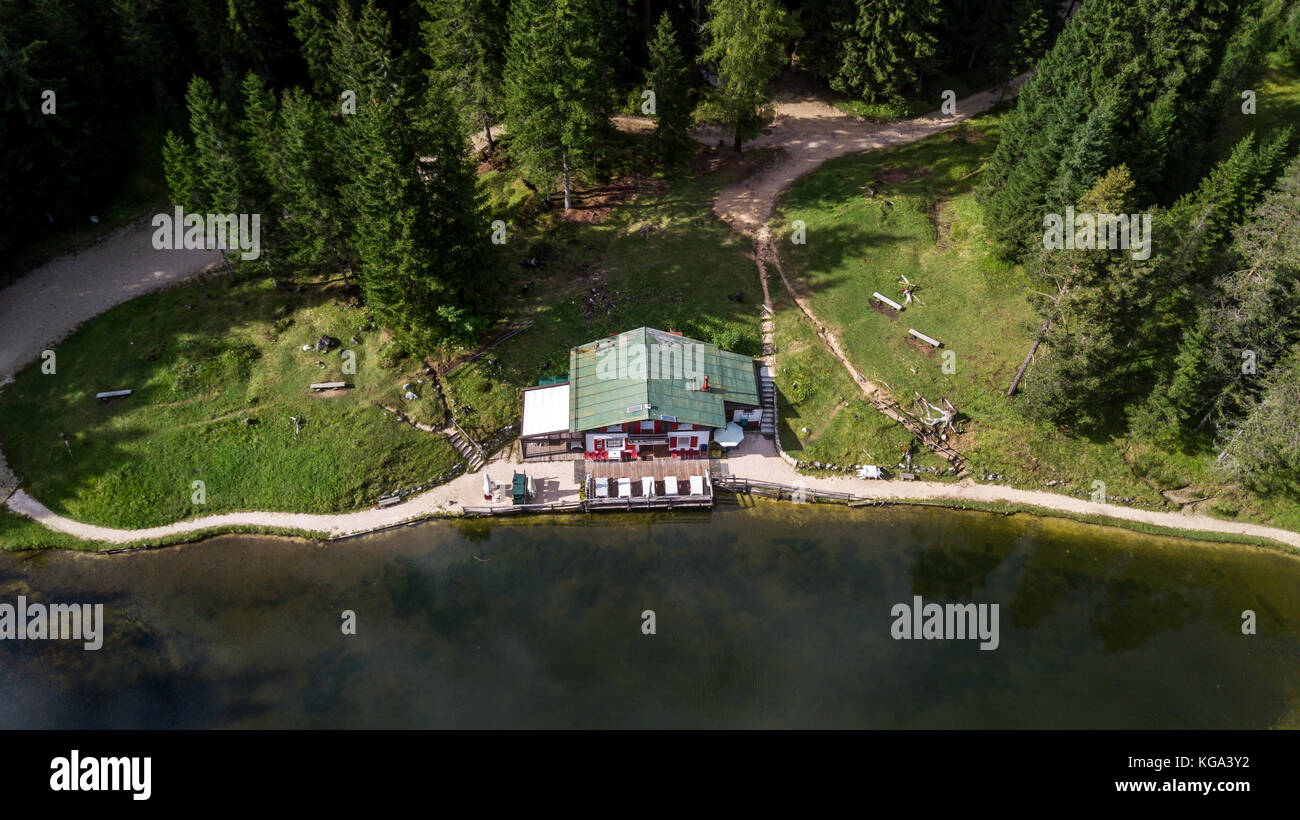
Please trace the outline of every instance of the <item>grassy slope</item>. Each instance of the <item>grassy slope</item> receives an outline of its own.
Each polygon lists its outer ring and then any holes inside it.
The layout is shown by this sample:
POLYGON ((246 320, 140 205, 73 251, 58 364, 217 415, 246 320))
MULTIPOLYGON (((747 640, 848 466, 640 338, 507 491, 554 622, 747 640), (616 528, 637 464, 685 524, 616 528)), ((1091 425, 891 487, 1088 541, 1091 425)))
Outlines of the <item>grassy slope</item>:
POLYGON ((392 489, 430 483, 460 462, 445 438, 421 432, 382 413, 371 402, 395 403, 405 374, 379 366, 379 333, 361 332, 359 346, 349 341, 367 321, 363 310, 339 303, 336 289, 311 288, 302 294, 275 290, 265 281, 245 282, 233 287, 220 278, 139 297, 92 320, 57 347, 57 374, 43 375, 38 365, 28 366, 0 396, 0 435, 9 461, 29 492, 56 511, 89 523, 136 528, 225 511, 262 509, 304 512, 335 512, 361 508, 392 489), (356 390, 333 398, 314 397, 307 389, 311 382, 342 379, 340 348, 326 354, 299 349, 327 332, 357 351, 356 390), (95 401, 96 391, 131 388, 134 395, 108 405, 95 401), (192 504, 191 481, 206 482, 206 505, 192 504), (301 434, 295 437, 291 415, 306 420, 301 434), (70 436, 71 455, 59 437, 64 431, 70 436))
MULTIPOLYGON (((848 374, 838 362, 826 353, 812 326, 780 287, 773 291, 775 345, 777 349, 778 429, 783 449, 801 461, 835 465, 870 464, 891 465, 897 463, 912 437, 908 431, 879 413, 864 400, 848 374)), ((913 464, 937 467, 944 462, 926 451, 914 454, 913 464)))
MULTIPOLYGON (((710 175, 672 180, 664 193, 644 192, 597 224, 576 224, 547 215, 508 242, 513 277, 507 322, 534 321, 528 329, 445 379, 458 419, 472 436, 486 438, 519 419, 519 388, 535 385, 542 376, 565 376, 570 346, 642 325, 671 329, 745 353, 757 354, 761 347, 760 317, 761 293, 746 240, 734 235, 711 212, 716 191, 740 171, 726 168, 710 175), (546 264, 535 271, 519 267, 515 262, 535 255, 546 264), (586 317, 592 287, 599 291, 599 306, 586 317), (639 230, 651 226, 648 237, 639 230)), ((761 160, 760 152, 751 152, 748 162, 761 160)))
MULTIPOLYGON (((800 218, 807 224, 807 245, 781 245, 787 272, 797 278, 820 318, 839 336, 850 358, 865 375, 883 382, 906 404, 916 390, 932 401, 946 395, 973 420, 958 445, 969 458, 974 475, 999 474, 999 482, 1040 489, 1049 479, 1064 483, 1055 489, 1086 498, 1097 480, 1105 481, 1108 496, 1155 508, 1172 508, 1149 482, 1163 489, 1189 488, 1197 497, 1214 496, 1202 511, 1300 529, 1300 510, 1287 493, 1266 498, 1235 488, 1214 485, 1209 473, 1210 450, 1187 453, 1163 452, 1143 442, 1081 439, 1024 419, 1002 394, 1027 351, 1038 321, 1026 298, 1027 281, 1021 269, 1003 264, 989 256, 981 225, 982 213, 971 192, 996 141, 999 115, 983 116, 957 129, 899 149, 839 159, 794 184, 780 203, 774 225, 785 226, 800 218), (875 289, 902 302, 898 280, 900 273, 922 286, 916 293, 924 304, 912 306, 894 320, 871 309, 868 299, 875 289), (941 359, 924 357, 904 341, 910 326, 939 339, 956 354, 956 374, 941 373, 941 359), (898 183, 875 181, 892 170, 913 175, 898 183), (875 186, 879 198, 866 197, 864 186, 875 186)), ((778 384, 788 403, 782 414, 824 419, 836 396, 850 396, 848 380, 825 380, 811 391, 792 391, 790 368, 834 368, 827 354, 820 364, 808 363, 787 313, 778 311, 778 384)), ((1225 117, 1224 151, 1251 127, 1263 134, 1279 125, 1300 120, 1300 83, 1294 70, 1273 57, 1258 84, 1260 111, 1256 118, 1225 117)), ((808 436, 797 437, 783 424, 783 443, 807 448, 805 458, 842 453, 848 463, 860 463, 883 434, 861 430, 862 424, 811 425, 808 436)))

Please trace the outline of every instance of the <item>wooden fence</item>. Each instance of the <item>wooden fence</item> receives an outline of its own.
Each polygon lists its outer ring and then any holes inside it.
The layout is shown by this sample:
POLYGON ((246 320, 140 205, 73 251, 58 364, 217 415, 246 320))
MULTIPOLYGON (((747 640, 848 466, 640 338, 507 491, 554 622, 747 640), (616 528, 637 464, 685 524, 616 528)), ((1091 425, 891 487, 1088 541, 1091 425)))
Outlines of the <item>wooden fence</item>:
POLYGON ((792 500, 801 499, 807 502, 851 503, 874 500, 847 493, 819 490, 735 477, 714 477, 713 486, 717 489, 744 495, 756 495, 783 500, 792 500))
POLYGON ((490 516, 532 513, 589 512, 612 511, 635 511, 655 509, 669 510, 693 508, 710 508, 714 499, 706 496, 656 496, 648 498, 641 497, 633 498, 587 499, 572 501, 489 507, 465 506, 462 511, 469 516, 490 516))

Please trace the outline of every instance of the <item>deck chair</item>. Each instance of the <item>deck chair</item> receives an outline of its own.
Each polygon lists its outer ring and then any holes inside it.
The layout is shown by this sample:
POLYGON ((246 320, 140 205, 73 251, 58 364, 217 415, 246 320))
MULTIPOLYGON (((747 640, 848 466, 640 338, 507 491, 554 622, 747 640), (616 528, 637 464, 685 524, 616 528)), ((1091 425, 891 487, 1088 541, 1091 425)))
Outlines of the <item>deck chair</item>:
POLYGON ((704 480, 702 476, 695 475, 690 477, 690 495, 704 495, 704 480))
POLYGON ((599 477, 595 479, 595 497, 600 498, 606 498, 609 496, 608 485, 608 478, 604 477, 599 477))
POLYGON ((664 496, 674 496, 678 494, 678 479, 674 476, 669 476, 664 479, 664 496))
POLYGON ((646 476, 642 478, 642 496, 648 498, 655 496, 655 482, 654 477, 646 476))
POLYGON ((618 479, 618 497, 624 497, 631 498, 631 482, 630 478, 625 477, 618 479))

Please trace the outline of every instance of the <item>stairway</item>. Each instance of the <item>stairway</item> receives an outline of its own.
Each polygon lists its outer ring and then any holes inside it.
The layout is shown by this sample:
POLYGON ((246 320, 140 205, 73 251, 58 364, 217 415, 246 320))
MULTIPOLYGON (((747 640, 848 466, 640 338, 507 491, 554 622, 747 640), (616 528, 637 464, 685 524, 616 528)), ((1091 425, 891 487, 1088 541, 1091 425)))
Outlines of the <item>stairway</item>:
POLYGON ((760 431, 763 436, 774 437, 776 432, 776 391, 773 372, 770 366, 761 366, 759 376, 759 395, 762 408, 762 414, 760 422, 760 431))
POLYGON ((484 463, 484 459, 478 449, 465 439, 457 427, 453 426, 445 431, 450 442, 460 455, 465 458, 469 465, 469 472, 476 472, 484 463))

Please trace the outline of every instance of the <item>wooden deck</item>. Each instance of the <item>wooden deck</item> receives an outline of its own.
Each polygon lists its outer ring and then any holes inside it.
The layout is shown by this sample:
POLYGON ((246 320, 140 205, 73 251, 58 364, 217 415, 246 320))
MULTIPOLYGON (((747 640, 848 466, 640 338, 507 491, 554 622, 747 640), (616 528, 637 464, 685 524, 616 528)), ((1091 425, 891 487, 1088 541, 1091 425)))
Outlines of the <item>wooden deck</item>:
POLYGON ((635 494, 640 492, 640 478, 648 476, 659 482, 670 476, 678 478, 679 486, 689 487, 689 476, 704 476, 709 473, 710 463, 706 458, 688 459, 656 458, 649 460, 615 461, 586 461, 586 471, 588 476, 615 479, 626 477, 633 480, 635 494))

